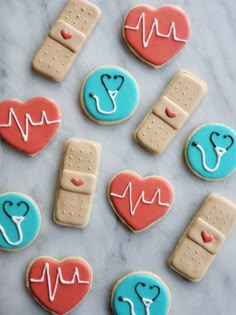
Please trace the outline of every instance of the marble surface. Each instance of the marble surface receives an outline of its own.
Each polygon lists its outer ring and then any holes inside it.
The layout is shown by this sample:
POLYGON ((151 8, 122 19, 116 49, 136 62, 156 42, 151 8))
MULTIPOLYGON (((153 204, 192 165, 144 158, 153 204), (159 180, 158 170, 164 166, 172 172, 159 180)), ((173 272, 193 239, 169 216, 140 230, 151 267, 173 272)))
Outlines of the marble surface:
MULTIPOLYGON (((31 58, 40 45, 65 4, 66 0, 0 0, 0 100, 11 98, 26 100, 38 95, 44 95, 52 98, 60 104, 63 115, 63 122, 60 131, 48 147, 35 157, 29 157, 15 150, 2 141, 0 147, 0 192, 17 191, 30 195, 40 206, 43 220, 41 232, 37 239, 30 247, 16 253, 0 252, 0 274, 1 278, 0 299, 0 315, 31 314, 44 314, 45 312, 30 296, 25 286, 25 274, 27 266, 34 257, 40 255, 50 255, 59 259, 68 256, 81 256, 91 264, 94 274, 93 288, 88 297, 72 314, 94 314, 98 315, 111 314, 110 305, 110 293, 114 282, 127 273, 134 270, 146 270, 154 272, 161 276, 168 285, 172 293, 172 305, 170 314, 235 315, 236 301, 236 253, 235 248, 236 228, 232 233, 215 260, 208 273, 200 283, 194 285, 180 277, 167 266, 167 261, 180 237, 208 193, 215 191, 236 202, 235 190, 236 174, 221 182, 206 182, 196 177, 186 168, 183 158, 183 146, 186 138, 192 129, 207 122, 222 122, 234 128, 236 119, 235 99, 236 69, 235 55, 236 51, 235 37, 236 0, 205 1, 173 0, 172 3, 180 6, 186 11, 190 18, 192 29, 191 39, 180 55, 163 68, 156 70, 140 61, 125 46, 120 31, 123 18, 129 8, 143 2, 139 0, 119 0, 113 1, 93 0, 102 10, 102 17, 98 26, 85 46, 70 73, 62 83, 53 83, 31 71, 31 58), (100 143, 102 147, 102 159, 94 204, 89 226, 82 230, 60 227, 52 222, 52 212, 59 169, 65 140, 70 136, 92 139, 100 143), (209 89, 207 96, 164 154, 158 157, 150 154, 137 145, 132 138, 133 132, 147 111, 179 68, 189 70, 207 82, 209 89), (110 178, 123 169, 133 170, 144 176, 155 174, 166 177, 173 184, 176 193, 173 208, 165 218, 148 230, 136 235, 129 231, 117 218, 107 201, 106 192, 110 178), (140 105, 136 113, 130 120, 115 126, 98 126, 83 115, 79 105, 79 92, 83 79, 93 68, 107 64, 113 64, 126 68, 135 76, 140 86, 141 94, 140 105)), ((149 4, 157 7, 170 2, 163 0, 145 0, 149 4)))

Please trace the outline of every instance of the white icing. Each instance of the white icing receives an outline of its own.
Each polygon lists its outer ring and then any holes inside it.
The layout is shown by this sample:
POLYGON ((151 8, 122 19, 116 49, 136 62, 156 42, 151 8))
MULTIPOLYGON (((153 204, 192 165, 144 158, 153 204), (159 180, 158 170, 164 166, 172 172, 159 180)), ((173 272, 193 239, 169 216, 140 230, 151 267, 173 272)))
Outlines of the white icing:
POLYGON ((206 159, 205 152, 201 145, 197 144, 196 145, 196 146, 201 153, 202 161, 203 168, 207 171, 212 173, 216 171, 219 168, 222 156, 228 151, 225 148, 217 147, 214 148, 217 158, 216 164, 215 164, 214 168, 209 168, 206 164, 206 159))
POLYGON ((12 221, 16 226, 19 238, 18 237, 18 241, 14 242, 10 241, 10 240, 7 235, 5 231, 5 230, 1 224, 0 226, 0 232, 1 232, 4 239, 9 245, 16 246, 20 244, 23 240, 23 235, 21 227, 21 224, 25 218, 26 217, 20 216, 12 216, 11 219, 12 221))
POLYGON ((116 197, 122 199, 126 198, 127 192, 129 195, 129 204, 130 212, 131 216, 134 216, 137 208, 139 205, 140 201, 145 204, 146 204, 150 205, 154 203, 156 198, 157 198, 157 201, 158 205, 162 206, 167 207, 171 204, 167 203, 165 203, 161 202, 161 189, 157 189, 155 193, 150 201, 146 200, 144 194, 145 196, 145 191, 142 191, 139 197, 134 206, 133 207, 132 194, 133 189, 131 181, 129 182, 124 191, 122 195, 116 194, 111 192, 110 195, 114 197, 116 197))
POLYGON ((45 280, 45 275, 46 277, 47 284, 48 290, 48 296, 50 301, 52 302, 54 301, 58 286, 58 282, 59 282, 63 285, 71 285, 76 283, 76 279, 78 284, 87 284, 91 283, 89 281, 81 280, 80 279, 79 271, 77 267, 75 267, 73 275, 71 280, 64 280, 62 274, 61 268, 59 266, 57 269, 57 274, 54 286, 54 290, 52 287, 50 273, 50 267, 49 263, 45 263, 41 278, 37 279, 30 278, 30 282, 37 283, 43 283, 45 280))
POLYGON ((130 308, 130 315, 136 315, 134 308, 134 304, 130 299, 126 298, 122 298, 122 302, 127 302, 129 304, 130 308))
MULTIPOLYGON (((154 301, 146 298, 142 298, 142 300, 141 300, 145 308, 145 315, 150 315, 150 307, 153 302, 154 301)), ((127 302, 129 304, 130 308, 130 315, 136 315, 134 307, 134 303, 129 299, 127 298, 123 298, 123 296, 121 302, 127 302)))
POLYGON ((12 118, 14 119, 21 134, 24 142, 26 142, 28 141, 29 131, 29 124, 34 127, 35 126, 43 126, 45 122, 48 125, 59 123, 62 121, 60 120, 48 120, 47 115, 45 111, 42 111, 42 113, 41 120, 38 122, 33 122, 31 117, 29 113, 26 113, 25 116, 25 133, 20 123, 16 114, 15 113, 13 108, 10 108, 9 110, 9 114, 8 123, 6 124, 0 124, 0 127, 11 127, 12 125, 12 118))
POLYGON ((139 18, 137 25, 133 27, 131 26, 125 25, 125 28, 128 29, 136 31, 142 30, 142 39, 143 47, 146 48, 147 48, 155 30, 155 35, 159 37, 166 38, 170 38, 172 34, 173 40, 174 40, 178 42, 187 42, 187 40, 183 39, 177 37, 176 31, 176 27, 175 22, 171 22, 170 28, 168 33, 166 34, 160 33, 159 30, 159 23, 157 18, 154 18, 151 29, 147 37, 146 36, 146 25, 145 14, 146 13, 142 12, 139 18))
POLYGON ((117 96, 119 91, 117 90, 113 91, 109 90, 107 90, 109 96, 111 100, 113 107, 114 108, 110 111, 105 111, 101 109, 100 105, 100 101, 98 96, 94 95, 90 96, 95 99, 96 108, 98 112, 102 114, 107 115, 113 114, 117 110, 116 97, 117 96))

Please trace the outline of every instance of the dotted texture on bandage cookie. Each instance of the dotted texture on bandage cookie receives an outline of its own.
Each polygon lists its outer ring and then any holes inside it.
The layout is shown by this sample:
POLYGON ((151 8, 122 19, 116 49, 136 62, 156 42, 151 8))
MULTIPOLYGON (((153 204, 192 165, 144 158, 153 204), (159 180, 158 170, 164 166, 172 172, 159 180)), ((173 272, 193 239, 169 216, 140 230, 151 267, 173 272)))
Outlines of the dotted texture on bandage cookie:
POLYGON ((136 140, 149 150, 155 153, 160 153, 164 151, 169 143, 176 134, 177 131, 175 130, 167 124, 161 119, 153 114, 149 114, 140 126, 136 132, 135 136, 136 140))

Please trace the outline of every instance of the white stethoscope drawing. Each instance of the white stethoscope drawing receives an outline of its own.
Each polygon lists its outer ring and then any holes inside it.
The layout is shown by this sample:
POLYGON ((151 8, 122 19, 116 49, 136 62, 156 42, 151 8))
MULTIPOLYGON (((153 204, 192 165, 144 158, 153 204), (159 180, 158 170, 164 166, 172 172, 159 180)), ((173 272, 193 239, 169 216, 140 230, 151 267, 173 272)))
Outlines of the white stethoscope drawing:
MULTIPOLYGON (((159 297, 160 293, 160 289, 159 287, 155 285, 149 286, 149 288, 150 290, 157 289, 157 292, 153 299, 149 299, 141 296, 137 289, 139 285, 141 285, 145 288, 146 284, 142 282, 139 282, 136 284, 134 289, 139 299, 140 299, 144 306, 145 310, 145 315, 150 315, 150 307, 156 300, 159 297)), ((134 307, 134 303, 129 299, 121 296, 117 299, 121 302, 127 302, 130 308, 130 315, 136 315, 134 307)))
POLYGON ((26 210, 22 216, 13 216, 8 213, 6 209, 6 204, 8 204, 11 206, 13 206, 13 202, 11 201, 5 201, 3 204, 3 209, 4 213, 8 216, 15 225, 18 233, 18 241, 14 242, 11 241, 8 237, 2 225, 0 225, 0 232, 2 233, 3 237, 8 244, 14 246, 16 246, 20 244, 23 240, 23 235, 22 231, 21 224, 24 220, 29 211, 29 206, 26 202, 22 201, 18 202, 17 205, 17 206, 21 206, 19 205, 23 204, 26 206, 26 210))
POLYGON ((206 159, 205 152, 201 145, 199 144, 195 141, 192 144, 192 146, 196 147, 201 152, 202 162, 203 167, 206 171, 210 172, 214 172, 218 169, 220 165, 221 159, 226 152, 231 148, 234 143, 234 140, 232 136, 230 135, 224 135, 223 137, 224 139, 228 138, 231 139, 231 144, 227 147, 225 148, 217 146, 216 145, 213 140, 213 135, 220 136, 220 133, 213 131, 210 135, 210 141, 212 144, 217 158, 215 166, 213 168, 209 168, 206 164, 206 159))
POLYGON ((101 79, 102 84, 104 87, 112 103, 112 106, 114 108, 110 111, 106 111, 101 109, 99 97, 94 94, 92 92, 88 95, 95 100, 95 103, 97 111, 102 114, 109 115, 114 113, 115 111, 116 113, 117 107, 116 98, 121 88, 124 83, 125 78, 121 75, 114 75, 113 77, 116 81, 119 77, 121 80, 121 81, 119 85, 116 90, 112 90, 108 89, 104 80, 105 77, 111 80, 112 76, 108 74, 103 74, 100 79, 101 79))

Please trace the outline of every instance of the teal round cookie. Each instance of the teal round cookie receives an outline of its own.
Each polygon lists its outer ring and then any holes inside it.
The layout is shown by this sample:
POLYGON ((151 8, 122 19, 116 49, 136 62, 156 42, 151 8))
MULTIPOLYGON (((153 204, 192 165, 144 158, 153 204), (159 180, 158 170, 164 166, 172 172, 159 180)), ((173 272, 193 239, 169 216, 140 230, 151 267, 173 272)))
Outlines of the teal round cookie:
POLYGON ((127 119, 135 112, 139 102, 139 88, 137 83, 133 76, 127 71, 119 67, 113 66, 105 66, 96 69, 91 73, 86 78, 81 89, 80 99, 82 108, 87 116, 98 124, 102 124, 109 125, 118 123, 127 119))
POLYGON ((39 232, 41 224, 41 216, 38 207, 32 199, 27 196, 23 194, 17 193, 7 193, 0 195, 0 249, 10 251, 14 251, 19 250, 27 246, 35 239, 39 232))
POLYGON ((210 124, 202 125, 193 131, 186 142, 185 151, 185 156, 187 164, 194 174, 206 180, 221 180, 233 173, 236 168, 236 132, 224 124, 212 123, 210 124))
POLYGON ((152 273, 148 272, 139 272, 131 273, 119 280, 114 287, 112 293, 111 302, 112 310, 115 315, 160 315, 167 315, 169 312, 171 300, 170 292, 168 288, 164 282, 156 275, 152 273))

